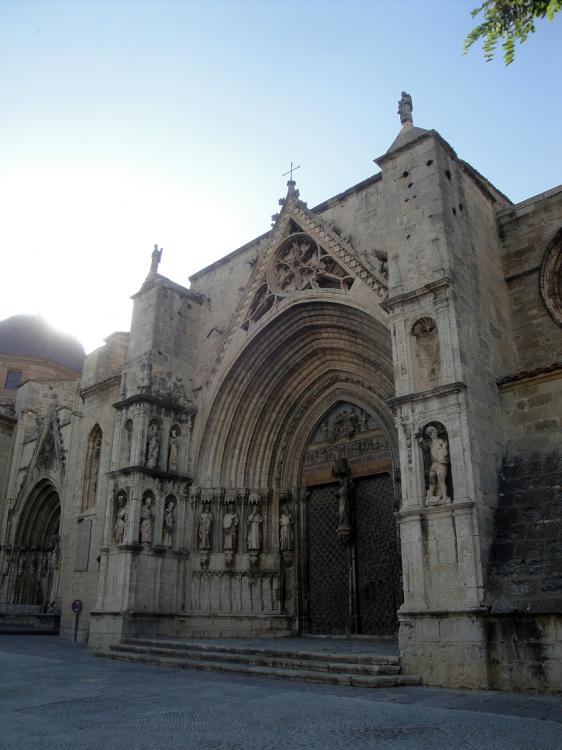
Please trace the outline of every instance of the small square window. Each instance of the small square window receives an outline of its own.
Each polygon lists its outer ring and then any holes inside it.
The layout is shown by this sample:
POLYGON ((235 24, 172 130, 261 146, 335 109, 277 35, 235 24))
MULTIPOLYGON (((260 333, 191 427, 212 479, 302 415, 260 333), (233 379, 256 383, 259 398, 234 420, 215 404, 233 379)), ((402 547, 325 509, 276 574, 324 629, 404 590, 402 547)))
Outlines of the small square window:
POLYGON ((6 376, 4 388, 9 390, 13 390, 17 388, 21 384, 23 375, 22 371, 8 371, 6 376))

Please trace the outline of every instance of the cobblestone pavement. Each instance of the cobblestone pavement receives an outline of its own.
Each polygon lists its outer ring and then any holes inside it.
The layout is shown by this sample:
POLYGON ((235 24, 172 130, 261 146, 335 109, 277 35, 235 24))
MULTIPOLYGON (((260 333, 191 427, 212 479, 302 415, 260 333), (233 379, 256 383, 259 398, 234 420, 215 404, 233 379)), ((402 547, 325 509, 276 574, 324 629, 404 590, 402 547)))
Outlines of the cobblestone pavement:
POLYGON ((369 690, 200 672, 98 659, 85 649, 53 636, 5 636, 0 636, 0 749, 5 750, 119 750, 124 749, 193 750, 269 750, 358 748, 430 750, 441 748, 449 750, 560 750, 562 746, 562 701, 561 697, 478 691, 458 691, 417 687, 369 690))

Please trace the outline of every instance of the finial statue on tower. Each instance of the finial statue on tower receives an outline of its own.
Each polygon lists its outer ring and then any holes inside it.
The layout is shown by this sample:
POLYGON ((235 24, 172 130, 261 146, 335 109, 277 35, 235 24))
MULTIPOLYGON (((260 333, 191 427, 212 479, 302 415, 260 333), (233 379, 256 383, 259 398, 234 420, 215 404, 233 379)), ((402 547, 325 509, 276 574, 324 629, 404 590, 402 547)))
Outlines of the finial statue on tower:
POLYGON ((150 275, 156 275, 158 271, 158 267, 161 260, 162 254, 162 248, 159 249, 157 244, 155 244, 154 247, 151 258, 152 258, 151 262, 150 275))
POLYGON ((413 118, 412 114, 413 110, 412 98, 407 92, 401 91, 401 98, 398 103, 398 112, 397 112, 400 116, 400 121, 403 126, 407 122, 413 123, 413 118))

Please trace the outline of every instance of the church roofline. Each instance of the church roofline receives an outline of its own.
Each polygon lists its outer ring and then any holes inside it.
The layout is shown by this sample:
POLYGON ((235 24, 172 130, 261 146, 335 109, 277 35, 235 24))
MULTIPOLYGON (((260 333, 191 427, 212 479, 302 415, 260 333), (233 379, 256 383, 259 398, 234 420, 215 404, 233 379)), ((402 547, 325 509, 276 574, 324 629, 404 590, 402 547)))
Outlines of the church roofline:
MULTIPOLYGON (((344 191, 333 196, 318 204, 309 210, 313 213, 320 214, 339 201, 356 192, 359 192, 382 179, 382 173, 379 172, 357 183, 344 191)), ((207 273, 232 259, 263 240, 271 233, 268 231, 241 246, 207 266, 188 277, 190 281, 196 280, 207 273)))

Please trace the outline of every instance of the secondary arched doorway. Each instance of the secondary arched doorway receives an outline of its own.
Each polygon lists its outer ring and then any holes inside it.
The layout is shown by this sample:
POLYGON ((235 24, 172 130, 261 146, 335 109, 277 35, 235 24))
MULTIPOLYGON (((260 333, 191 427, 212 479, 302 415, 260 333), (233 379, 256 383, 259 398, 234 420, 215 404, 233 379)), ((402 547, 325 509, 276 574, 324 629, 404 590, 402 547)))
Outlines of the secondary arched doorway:
POLYGON ((56 487, 49 479, 43 478, 35 485, 24 502, 17 521, 13 542, 10 551, 10 579, 11 599, 14 604, 41 608, 45 610, 58 606, 58 593, 60 573, 60 537, 59 533, 61 512, 60 496, 56 487))

